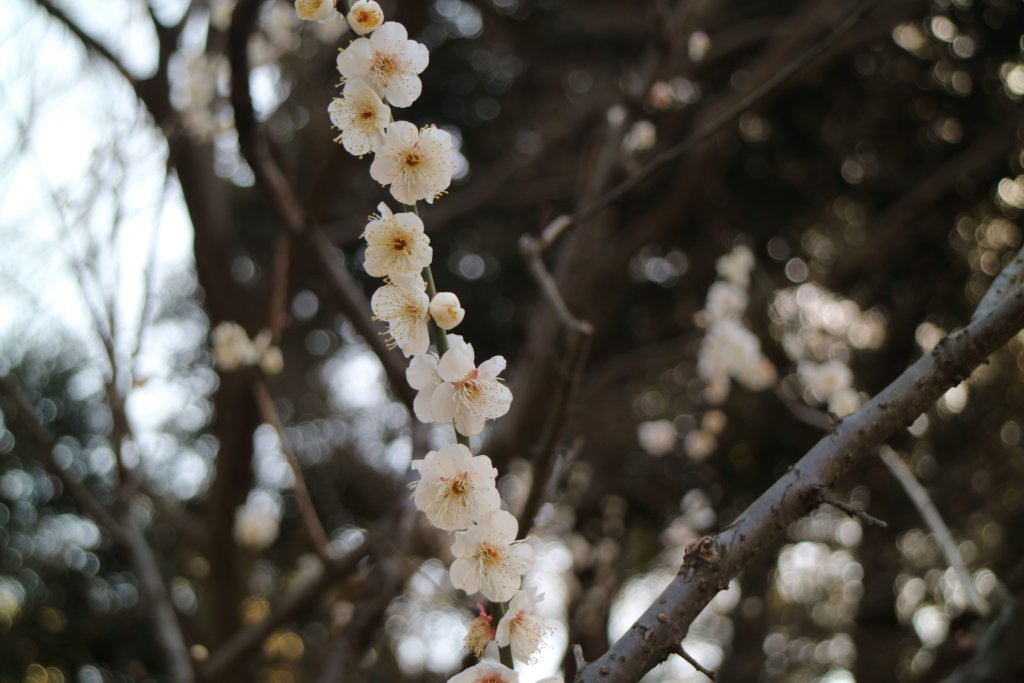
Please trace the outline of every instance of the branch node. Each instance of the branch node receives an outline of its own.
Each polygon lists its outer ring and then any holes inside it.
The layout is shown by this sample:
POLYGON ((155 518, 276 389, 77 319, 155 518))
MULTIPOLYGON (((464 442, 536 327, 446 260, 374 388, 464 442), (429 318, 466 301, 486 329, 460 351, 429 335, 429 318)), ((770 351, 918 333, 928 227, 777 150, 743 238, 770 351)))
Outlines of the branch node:
POLYGON ((865 511, 854 507, 826 493, 823 489, 819 489, 818 496, 820 503, 829 505, 838 509, 851 517, 856 518, 871 526, 876 526, 883 529, 889 525, 884 521, 871 515, 865 511))
POLYGON ((715 672, 706 668, 699 663, 690 655, 684 649, 681 644, 677 644, 672 648, 671 653, 679 656, 690 664, 693 668, 713 681, 717 680, 715 672))

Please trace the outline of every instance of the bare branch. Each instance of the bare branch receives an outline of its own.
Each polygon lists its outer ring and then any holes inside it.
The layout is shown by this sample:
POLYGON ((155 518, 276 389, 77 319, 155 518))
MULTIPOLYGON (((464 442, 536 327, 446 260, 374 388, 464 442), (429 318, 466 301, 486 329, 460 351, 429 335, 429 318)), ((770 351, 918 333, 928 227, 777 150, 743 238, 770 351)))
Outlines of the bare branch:
POLYGON ((559 292, 557 284, 544 264, 542 243, 529 235, 523 235, 519 242, 520 251, 525 261, 529 272, 567 330, 569 338, 561 369, 562 376, 552 403, 554 407, 549 415, 533 461, 533 482, 520 519, 520 527, 529 530, 550 486, 555 468, 555 451, 562 437, 570 408, 579 389, 593 338, 593 326, 573 315, 559 292))
POLYGON ((968 601, 975 612, 984 617, 991 613, 991 607, 985 599, 976 589, 951 533, 924 487, 920 483, 909 468, 892 448, 883 445, 879 450, 879 457, 903 488, 936 538, 950 567, 954 570, 968 601))
POLYGON ((697 662, 692 656, 688 654, 682 646, 678 645, 673 651, 673 653, 679 656, 691 665, 696 670, 713 681, 718 679, 715 672, 707 669, 697 662))
POLYGON ((342 262, 333 244, 313 225, 283 171, 271 154, 269 144, 255 117, 249 85, 248 39, 255 26, 258 12, 263 0, 243 0, 236 6, 228 38, 228 49, 231 68, 231 99, 241 150, 286 230, 294 236, 307 239, 312 247, 321 269, 338 300, 339 307, 383 365, 393 392, 411 409, 415 394, 406 381, 404 364, 388 348, 377 328, 373 325, 369 302, 342 262))
POLYGON ((98 57, 109 64, 123 76, 130 83, 135 83, 136 78, 127 68, 120 59, 105 46, 79 26, 73 19, 49 0, 35 0, 37 5, 48 13, 74 35, 91 55, 98 57))
POLYGON ((832 506, 853 518, 859 519, 869 526, 875 526, 883 529, 889 527, 885 521, 871 515, 865 511, 854 507, 822 491, 819 494, 822 503, 832 506))
POLYGON ((986 315, 1011 291, 1024 281, 1024 248, 1022 248, 1010 263, 1006 265, 993 281, 986 293, 978 304, 971 320, 978 319, 986 315))
POLYGON ((263 419, 274 428, 278 436, 282 450, 292 471, 294 482, 294 492, 298 500, 300 512, 317 555, 325 562, 330 562, 331 558, 327 548, 328 539, 314 506, 305 482, 302 466, 287 436, 283 425, 267 389, 261 378, 257 377, 252 382, 253 391, 263 419))
POLYGON ((636 622, 606 653, 586 667, 576 680, 591 683, 627 683, 636 680, 666 657, 681 640, 698 614, 757 553, 765 549, 790 524, 818 504, 818 490, 830 486, 896 430, 914 420, 942 395, 1015 335, 1024 325, 1024 286, 1018 287, 988 315, 947 337, 853 415, 843 419, 834 432, 821 440, 782 477, 750 506, 731 527, 709 538, 714 550, 687 560, 679 574, 636 622), (659 612, 668 616, 664 622, 658 618, 659 612))
POLYGON ((203 663, 200 670, 204 680, 216 681, 241 659, 255 651, 265 639, 283 624, 296 617, 313 603, 324 591, 341 578, 350 573, 369 552, 369 541, 364 541, 343 556, 326 564, 319 575, 280 599, 263 619, 238 631, 203 663))
POLYGON ((652 161, 615 187, 604 193, 595 201, 576 210, 571 217, 559 216, 544 231, 546 244, 554 243, 568 229, 585 221, 617 202, 663 167, 706 141, 740 117, 743 113, 813 61, 842 38, 867 14, 878 4, 880 0, 866 0, 828 34, 766 80, 739 99, 721 114, 681 142, 656 156, 652 161))
POLYGON ((116 520, 82 483, 68 476, 65 470, 59 466, 53 454, 56 441, 53 436, 39 421, 34 410, 9 376, 2 376, 0 380, 0 389, 15 403, 17 415, 42 450, 46 467, 59 478, 65 488, 84 512, 110 533, 115 542, 128 552, 145 600, 150 609, 149 616, 153 624, 158 644, 165 657, 171 680, 175 683, 194 683, 195 677, 185 639, 163 580, 156 557, 141 531, 126 523, 116 520))

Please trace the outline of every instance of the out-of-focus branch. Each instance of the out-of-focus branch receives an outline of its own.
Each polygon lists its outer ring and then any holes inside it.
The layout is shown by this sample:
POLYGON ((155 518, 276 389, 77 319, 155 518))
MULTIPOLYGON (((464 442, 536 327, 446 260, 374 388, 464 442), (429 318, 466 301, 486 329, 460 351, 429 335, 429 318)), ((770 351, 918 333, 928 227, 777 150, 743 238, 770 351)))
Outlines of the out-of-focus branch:
POLYGON ((594 331, 592 325, 574 316, 561 296, 556 283, 544 264, 542 242, 529 235, 520 237, 519 246, 528 270, 546 299, 552 306, 569 335, 568 345, 561 369, 562 375, 545 428, 533 461, 533 482, 521 515, 520 527, 526 530, 532 527, 534 519, 542 504, 544 496, 550 487, 552 475, 555 469, 555 452, 564 432, 569 411, 579 388, 591 345, 594 331))
POLYGON ((46 467, 59 478, 65 488, 85 513, 111 534, 114 541, 128 553, 149 611, 158 644, 164 655, 171 681, 175 683, 193 683, 195 678, 188 650, 180 624, 175 613, 155 555, 141 531, 127 522, 117 520, 92 494, 82 483, 68 476, 66 472, 57 462, 53 454, 57 442, 36 416, 35 411, 10 377, 4 375, 0 380, 0 389, 14 402, 18 417, 42 450, 46 467))
POLYGON ((849 32, 856 24, 878 4, 880 0, 866 0, 828 34, 766 80, 739 99, 719 116, 676 145, 660 153, 645 166, 613 188, 604 193, 596 200, 578 209, 571 216, 559 215, 545 231, 545 246, 550 245, 569 229, 589 219, 620 200, 662 168, 709 139, 732 123, 755 104, 812 62, 849 32))
POLYGON ((71 17, 49 0, 35 0, 38 5, 67 29, 78 39, 89 53, 103 60, 113 67, 130 83, 134 83, 136 78, 127 68, 120 59, 105 46, 79 26, 71 17))
POLYGON ((949 336, 855 413, 844 419, 833 433, 823 438, 781 478, 744 511, 733 525, 718 534, 704 537, 686 557, 679 574, 636 622, 606 653, 586 667, 575 680, 587 683, 627 683, 635 681, 673 651, 700 612, 754 556, 771 544, 789 525, 819 504, 819 491, 830 486, 896 430, 914 420, 951 387, 955 385, 1024 327, 1024 285, 1014 290, 991 313, 949 336))
POLYGON ((391 353, 372 321, 370 305, 361 289, 348 272, 334 247, 319 229, 315 228, 281 168, 272 155, 267 138, 256 120, 251 97, 249 82, 248 40, 255 27, 258 12, 263 0, 243 0, 236 6, 228 38, 228 51, 231 68, 231 99, 241 150, 286 230, 294 236, 307 239, 312 246, 320 267, 337 299, 341 310, 383 365, 393 392, 411 409, 415 394, 405 379, 405 368, 396 354, 391 353))
POLYGON ((292 471, 294 482, 294 492, 298 500, 299 509, 316 554, 325 562, 330 562, 331 558, 328 551, 328 539, 317 513, 305 482, 303 470, 297 455, 292 447, 271 397, 262 379, 256 376, 252 383, 253 391, 263 419, 275 429, 283 452, 292 471))
POLYGON ((879 450, 879 457, 900 484, 936 538, 950 567, 954 570, 963 589, 968 602, 977 614, 986 617, 991 613, 991 607, 985 599, 976 589, 949 529, 926 491, 908 467, 894 450, 887 446, 882 446, 879 450))
POLYGON ((338 559, 326 563, 318 576, 287 594, 272 606, 268 614, 261 620, 245 627, 236 633, 211 655, 201 667, 200 672, 203 680, 216 681, 236 663, 256 650, 265 639, 284 623, 294 618, 313 603, 323 592, 338 580, 352 572, 358 563, 370 552, 370 541, 364 541, 338 559))

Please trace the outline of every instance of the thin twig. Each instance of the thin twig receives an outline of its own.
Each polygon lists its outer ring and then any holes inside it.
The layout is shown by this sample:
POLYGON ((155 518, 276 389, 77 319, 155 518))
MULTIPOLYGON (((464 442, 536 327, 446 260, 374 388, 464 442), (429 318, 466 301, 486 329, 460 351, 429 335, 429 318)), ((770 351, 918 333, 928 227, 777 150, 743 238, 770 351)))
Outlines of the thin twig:
POLYGON ((721 587, 725 587, 757 553, 768 547, 789 525, 819 504, 817 490, 830 486, 893 433, 927 410, 941 395, 1013 338, 1024 326, 1024 284, 1009 294, 991 313, 947 337, 855 413, 848 416, 739 516, 735 525, 714 537, 714 560, 686 566, 628 631, 602 656, 587 666, 577 680, 586 683, 631 683, 662 661, 721 587))
POLYGON ((317 555, 325 562, 331 562, 331 557, 328 550, 328 537, 317 514, 306 484, 301 464, 288 438, 272 399, 262 379, 257 377, 252 380, 253 391, 263 419, 275 429, 283 452, 292 471, 294 482, 294 492, 298 501, 300 512, 317 555))
POLYGON ((249 86, 250 70, 248 51, 248 39, 255 27, 262 0, 241 0, 235 9, 228 37, 228 50, 231 69, 231 99, 241 150, 283 226, 291 235, 305 239, 312 248, 321 271, 337 298, 340 309, 382 364, 393 392, 411 411, 415 394, 406 382, 404 364, 389 349, 373 323, 369 303, 334 247, 322 232, 313 225, 280 166, 274 158, 264 131, 256 120, 249 86))
POLYGON ((991 607, 985 599, 977 590, 949 529, 926 491, 909 468, 894 450, 887 446, 882 446, 878 453, 879 457, 903 488, 934 535, 942 550, 947 563, 954 571, 963 589, 968 602, 976 613, 984 617, 991 613, 991 607))
POLYGON ((868 525, 872 526, 876 526, 883 529, 889 526, 886 522, 866 512, 821 491, 819 494, 821 502, 836 508, 853 518, 859 519, 868 525))
POLYGON ((18 417, 42 450, 45 466, 57 477, 84 513, 90 517, 108 532, 117 544, 128 553, 139 582, 143 597, 149 607, 149 617, 153 624, 156 640, 166 660, 170 680, 176 683, 193 683, 195 679, 191 660, 182 630, 160 571, 156 556, 140 530, 135 528, 128 522, 117 520, 80 481, 69 476, 58 463, 54 455, 56 440, 37 418, 35 411, 10 377, 3 375, 0 379, 0 389, 14 402, 18 417))
POLYGON ((273 343, 278 343, 288 320, 287 305, 289 290, 289 267, 291 252, 291 236, 286 233, 278 236, 275 246, 271 290, 269 320, 273 343))
POLYGON ((680 643, 673 651, 673 653, 679 656, 691 665, 696 670, 707 677, 712 681, 717 680, 717 676, 715 672, 708 669, 703 666, 690 655, 686 651, 680 643))
POLYGON ((543 231, 545 248, 555 241, 570 228, 587 220, 617 202, 663 167, 712 137, 734 121, 750 108, 836 43, 878 4, 881 0, 866 0, 827 35, 773 75, 741 98, 718 117, 681 142, 659 154, 645 166, 595 201, 577 210, 570 216, 559 216, 543 231))
POLYGON ((579 389, 593 339, 594 328, 589 322, 581 320, 572 314, 560 293, 556 282, 544 264, 541 242, 529 235, 520 237, 519 246, 529 272, 567 330, 569 339, 561 369, 562 374, 542 436, 533 461, 533 482, 520 518, 520 526, 525 530, 531 528, 547 492, 551 487, 555 464, 556 449, 562 438, 570 408, 579 389))
POLYGON ((365 540, 341 557, 326 563, 318 576, 296 588, 276 602, 264 618, 239 630, 217 649, 201 666, 201 673, 205 681, 215 681, 228 672, 238 661, 257 650, 263 641, 284 623, 295 618, 306 609, 326 590, 337 581, 351 572, 370 551, 370 542, 365 540))

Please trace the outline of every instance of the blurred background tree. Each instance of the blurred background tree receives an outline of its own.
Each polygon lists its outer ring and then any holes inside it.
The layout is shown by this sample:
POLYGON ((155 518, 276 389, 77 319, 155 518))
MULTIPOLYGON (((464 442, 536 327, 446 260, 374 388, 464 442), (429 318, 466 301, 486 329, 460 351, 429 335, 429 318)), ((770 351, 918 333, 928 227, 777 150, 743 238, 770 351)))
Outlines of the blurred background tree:
MULTIPOLYGON (((1020 246, 1024 187, 1024 8, 1016 0, 764 1, 432 0, 381 5, 432 51, 423 91, 406 118, 438 124, 456 137, 460 162, 449 195, 423 211, 440 287, 457 293, 469 314, 459 330, 483 357, 507 356, 514 409, 478 442, 503 474, 499 485, 510 510, 537 509, 535 579, 560 627, 527 680, 575 667, 569 644, 596 659, 675 575, 687 543, 728 524, 829 429, 835 418, 805 373, 827 362, 846 368, 858 401, 878 391, 947 332, 966 323, 991 282, 1020 246), (733 389, 720 405, 709 400, 698 366, 716 260, 739 245, 756 258, 745 319, 777 373, 768 390, 733 389), (542 254, 569 311, 594 329, 584 345, 537 287, 518 242, 572 211, 585 216, 542 254), (651 166, 655 170, 621 197, 609 192, 651 166), (688 150, 660 164, 658 154, 690 139, 688 150)), ((337 93, 336 50, 351 38, 340 21, 300 26, 286 1, 175 0, 90 3, 14 0, 0 19, 1 229, 0 370, 0 681, 443 681, 461 667, 472 605, 448 583, 449 542, 409 510, 409 461, 450 436, 412 421, 402 357, 386 351, 365 303, 374 283, 363 271, 359 235, 384 193, 367 175, 367 164, 336 147, 325 107, 337 93), (207 333, 222 320, 273 330, 285 358, 280 375, 216 371, 207 333), (305 527, 286 451, 293 451, 328 541, 319 554, 305 527), (283 170, 284 194, 256 181, 262 162, 283 170), (240 63, 253 107, 237 99, 240 63)), ((1024 681, 1019 600, 1024 592, 1024 355, 1018 339, 889 442, 928 490, 989 613, 979 614, 930 528, 880 459, 861 464, 835 494, 888 523, 883 529, 825 506, 789 528, 782 542, 761 552, 689 630, 685 650, 725 681, 1024 681)), ((673 656, 644 680, 705 680, 690 665, 673 656)))

